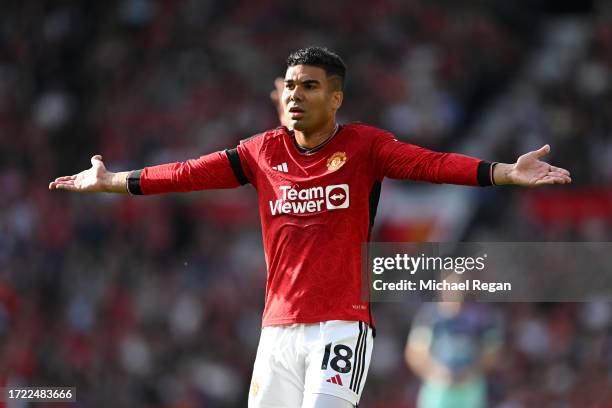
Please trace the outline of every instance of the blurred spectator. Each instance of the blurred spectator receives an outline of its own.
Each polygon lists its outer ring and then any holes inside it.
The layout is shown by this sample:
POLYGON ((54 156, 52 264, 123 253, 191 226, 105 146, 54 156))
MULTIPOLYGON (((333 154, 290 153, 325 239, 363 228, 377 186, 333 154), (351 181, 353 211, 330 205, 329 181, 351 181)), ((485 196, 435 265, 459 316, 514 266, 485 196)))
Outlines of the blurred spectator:
POLYGON ((486 375, 492 370, 498 359, 503 340, 502 330, 499 322, 488 307, 464 302, 454 299, 437 303, 425 303, 415 316, 406 347, 406 360, 423 382, 419 394, 417 406, 421 408, 483 408, 488 406, 486 375))

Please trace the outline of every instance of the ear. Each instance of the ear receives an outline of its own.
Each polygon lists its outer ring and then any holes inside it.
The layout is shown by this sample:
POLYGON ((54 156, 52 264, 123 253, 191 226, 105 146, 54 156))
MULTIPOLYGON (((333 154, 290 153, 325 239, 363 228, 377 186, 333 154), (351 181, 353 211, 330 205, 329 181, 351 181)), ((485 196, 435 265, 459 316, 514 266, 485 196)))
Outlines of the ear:
POLYGON ((332 105, 335 110, 337 110, 341 107, 343 100, 343 92, 341 91, 334 91, 332 97, 332 105))

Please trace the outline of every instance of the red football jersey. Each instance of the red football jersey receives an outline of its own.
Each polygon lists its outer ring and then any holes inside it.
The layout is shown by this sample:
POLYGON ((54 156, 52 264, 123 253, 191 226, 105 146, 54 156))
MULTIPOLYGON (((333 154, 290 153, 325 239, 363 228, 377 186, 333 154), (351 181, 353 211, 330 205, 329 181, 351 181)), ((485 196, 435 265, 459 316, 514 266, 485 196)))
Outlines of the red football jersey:
POLYGON ((380 186, 384 177, 468 185, 491 185, 492 164, 460 154, 434 152, 420 147, 398 141, 392 134, 376 128, 360 124, 349 124, 339 127, 336 134, 319 147, 306 151, 298 147, 292 132, 283 126, 252 137, 244 141, 235 149, 215 153, 184 162, 155 166, 132 172, 128 178, 128 188, 132 194, 150 194, 175 191, 188 191, 215 188, 228 188, 250 183, 257 189, 268 275, 263 326, 334 320, 362 321, 372 323, 368 300, 362 299, 361 244, 369 240, 380 192, 380 186))

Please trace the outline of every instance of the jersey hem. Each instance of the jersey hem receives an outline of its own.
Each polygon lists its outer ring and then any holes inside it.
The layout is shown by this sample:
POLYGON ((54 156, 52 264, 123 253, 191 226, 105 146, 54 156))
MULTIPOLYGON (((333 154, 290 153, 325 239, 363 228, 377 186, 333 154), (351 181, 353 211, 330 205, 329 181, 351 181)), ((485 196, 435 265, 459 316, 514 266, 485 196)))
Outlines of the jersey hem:
POLYGON ((313 394, 317 394, 330 395, 339 398, 348 402, 353 405, 359 404, 360 396, 352 391, 346 391, 336 385, 334 386, 329 386, 321 385, 323 386, 312 389, 305 389, 303 393, 313 394))
POLYGON ((351 316, 341 315, 343 316, 333 315, 321 317, 290 317, 282 318, 264 319, 262 323, 262 327, 265 327, 279 325, 302 324, 322 323, 323 322, 338 320, 341 321, 360 321, 370 325, 368 315, 351 316))

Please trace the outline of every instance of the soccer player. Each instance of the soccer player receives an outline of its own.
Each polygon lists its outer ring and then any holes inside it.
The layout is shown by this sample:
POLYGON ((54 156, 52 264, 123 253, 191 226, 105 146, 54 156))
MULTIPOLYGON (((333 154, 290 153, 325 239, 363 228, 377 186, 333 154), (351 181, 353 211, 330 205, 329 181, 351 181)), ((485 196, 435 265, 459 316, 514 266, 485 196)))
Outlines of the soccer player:
POLYGON ((405 350, 405 357, 408 364, 423 381, 417 403, 417 408, 483 408, 487 406, 487 389, 486 376, 495 366, 503 341, 501 325, 494 311, 485 304, 467 303, 453 295, 452 299, 435 303, 424 303, 416 314, 405 350))
POLYGON ((288 58, 281 99, 283 110, 292 129, 282 126, 243 140, 237 147, 181 162, 153 166, 138 170, 114 173, 107 171, 99 154, 91 158, 92 167, 78 174, 57 178, 48 188, 86 192, 111 192, 141 195, 236 187, 249 183, 257 190, 268 274, 261 336, 254 368, 248 407, 321 408, 348 408, 357 406, 367 375, 373 343, 373 324, 369 302, 361 296, 360 244, 370 239, 383 177, 475 186, 511 184, 529 186, 571 182, 569 172, 539 160, 549 151, 548 145, 523 155, 514 164, 492 163, 458 154, 436 152, 398 141, 391 133, 363 124, 337 124, 336 113, 342 104, 346 66, 338 55, 320 47, 311 47, 293 52, 288 58))

